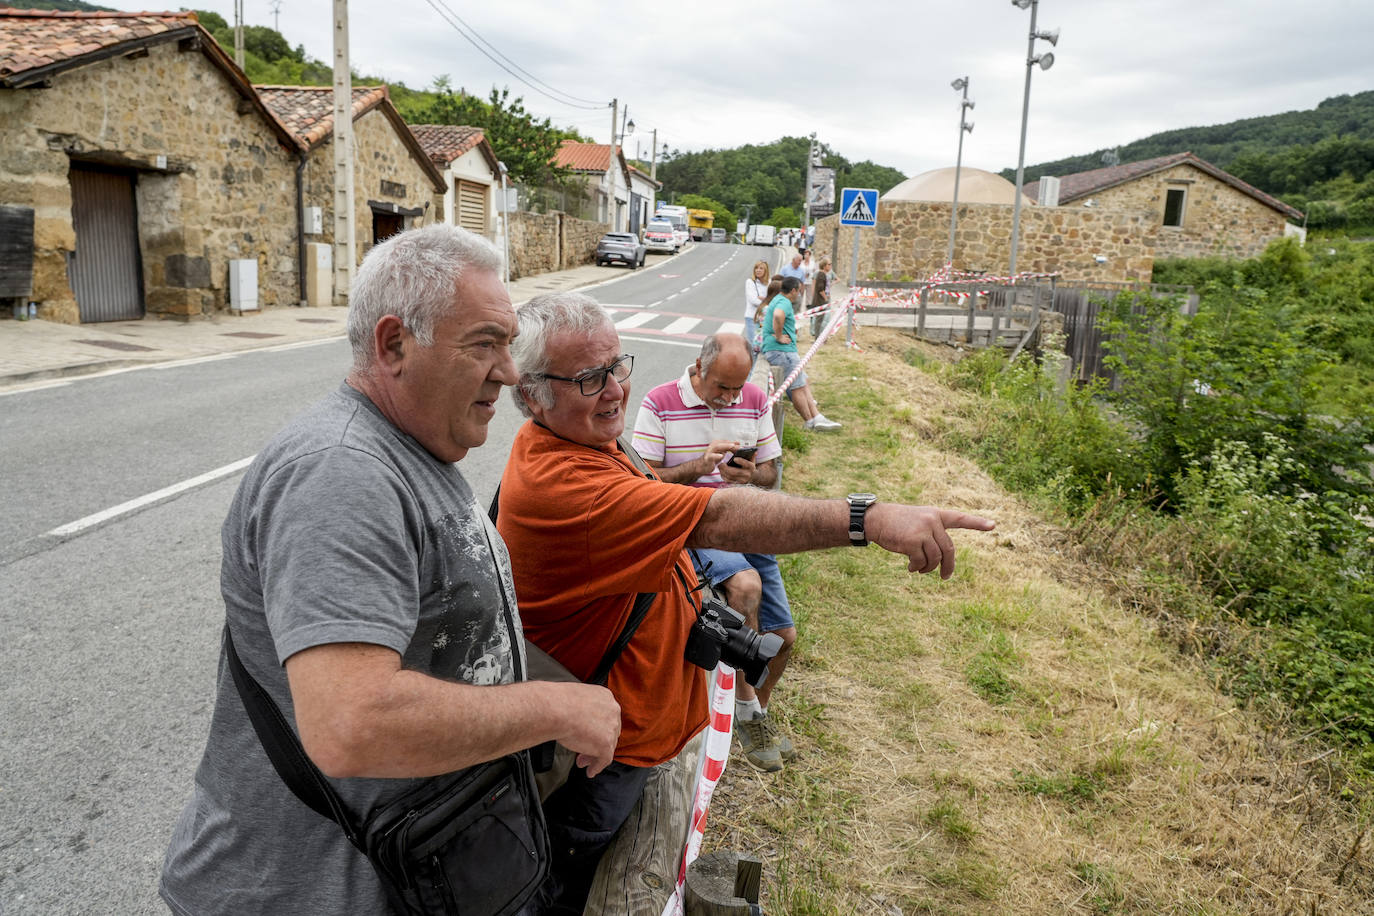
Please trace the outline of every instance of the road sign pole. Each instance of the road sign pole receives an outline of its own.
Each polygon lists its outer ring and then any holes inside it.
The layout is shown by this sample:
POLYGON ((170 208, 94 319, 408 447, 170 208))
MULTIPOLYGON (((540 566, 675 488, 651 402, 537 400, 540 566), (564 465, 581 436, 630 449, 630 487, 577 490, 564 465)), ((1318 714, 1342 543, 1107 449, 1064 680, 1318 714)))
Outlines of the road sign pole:
MULTIPOLYGON (((848 288, 849 296, 852 304, 857 277, 857 265, 859 253, 860 228, 856 226, 853 230, 853 241, 848 288)), ((848 310, 847 323, 847 334, 846 338, 847 344, 852 344, 854 337, 854 310, 851 306, 848 310)))

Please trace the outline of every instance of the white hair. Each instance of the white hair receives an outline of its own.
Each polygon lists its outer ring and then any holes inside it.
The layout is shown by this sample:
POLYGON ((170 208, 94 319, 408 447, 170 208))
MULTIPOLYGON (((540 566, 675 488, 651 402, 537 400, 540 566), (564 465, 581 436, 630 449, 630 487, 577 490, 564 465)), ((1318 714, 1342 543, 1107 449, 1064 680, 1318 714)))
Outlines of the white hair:
POLYGON ((364 372, 371 368, 373 335, 377 322, 386 315, 396 315, 422 346, 432 346, 435 323, 453 308, 462 278, 470 271, 500 272, 501 254, 491 242, 469 231, 445 224, 435 224, 402 232, 373 247, 359 266, 350 292, 348 332, 356 370, 364 372))
POLYGON ((548 293, 532 298, 517 311, 518 335, 512 345, 512 355, 520 375, 519 382, 512 389, 512 400, 525 417, 533 416, 527 401, 532 401, 545 409, 552 408, 554 401, 552 387, 544 375, 549 369, 548 349, 553 340, 566 335, 590 336, 604 328, 614 326, 609 313, 591 297, 577 292, 548 293))

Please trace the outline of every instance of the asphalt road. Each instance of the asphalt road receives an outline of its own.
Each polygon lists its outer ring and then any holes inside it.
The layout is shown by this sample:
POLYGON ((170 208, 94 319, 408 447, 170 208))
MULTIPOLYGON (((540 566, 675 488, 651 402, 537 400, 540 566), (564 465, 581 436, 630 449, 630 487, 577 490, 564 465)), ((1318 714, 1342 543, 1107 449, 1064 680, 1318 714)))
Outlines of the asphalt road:
MULTIPOLYGON (((348 366, 348 345, 338 340, 155 367, 0 395, 0 484, 5 494, 0 529, 0 915, 166 913, 156 894, 157 879, 171 826, 188 796, 208 725, 223 609, 218 595, 219 528, 244 464, 283 423, 340 382, 348 366)), ((627 351, 636 354, 632 404, 649 388, 680 375, 706 335, 741 323, 743 284, 755 259, 767 256, 776 268, 777 249, 702 244, 587 291, 613 311, 627 351)), ((483 501, 493 493, 520 418, 512 405, 503 403, 485 444, 459 465, 483 501)))

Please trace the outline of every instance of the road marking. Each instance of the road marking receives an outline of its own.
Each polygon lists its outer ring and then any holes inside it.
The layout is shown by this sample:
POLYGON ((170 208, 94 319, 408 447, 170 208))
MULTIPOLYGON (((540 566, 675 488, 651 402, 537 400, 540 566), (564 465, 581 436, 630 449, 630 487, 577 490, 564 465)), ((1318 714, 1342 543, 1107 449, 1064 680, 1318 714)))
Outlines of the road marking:
POLYGON ((622 329, 635 328, 645 324, 659 316, 652 312, 639 312, 635 314, 617 321, 614 326, 618 329, 622 329))
POLYGON ((45 536, 63 538, 73 535, 144 507, 164 500, 183 492, 233 474, 248 466, 255 456, 240 460, 154 492, 134 499, 51 530, 45 536))
POLYGON ((632 335, 626 335, 621 338, 622 341, 636 341, 640 342, 676 346, 699 350, 701 345, 699 341, 682 341, 669 338, 657 337, 646 338, 642 337, 636 337, 632 335))
POLYGON ((689 331, 697 325, 700 324, 702 319, 687 317, 683 317, 677 319, 664 328, 663 332, 668 334, 683 333, 689 331))
POLYGON ((718 333, 743 333, 744 327, 743 322, 725 322, 721 324, 718 333))

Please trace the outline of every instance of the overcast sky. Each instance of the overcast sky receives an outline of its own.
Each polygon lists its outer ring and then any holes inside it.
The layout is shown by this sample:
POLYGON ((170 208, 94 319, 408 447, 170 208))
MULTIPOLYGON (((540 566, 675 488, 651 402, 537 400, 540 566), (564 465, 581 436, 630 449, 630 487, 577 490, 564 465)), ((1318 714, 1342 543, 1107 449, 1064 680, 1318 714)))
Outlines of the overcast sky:
MULTIPOLYGON (((350 5, 350 52, 354 69, 422 89, 446 73, 454 84, 484 97, 492 86, 509 86, 532 112, 606 143, 611 131, 610 99, 626 104, 637 129, 624 142, 631 155, 639 142, 647 159, 651 130, 657 127, 659 144, 685 151, 765 143, 785 135, 816 135, 851 161, 869 159, 911 175, 955 164, 960 98, 949 82, 968 75, 976 129, 965 139, 963 164, 995 171, 1016 165, 1031 13, 1005 0, 789 0, 682 0, 666 3, 614 0, 355 0, 350 5), (488 53, 522 68, 533 87, 484 57, 451 23, 456 15, 489 44, 488 53)), ((1374 90, 1374 2, 1367 0, 1042 0, 1036 30, 1062 30, 1057 48, 1037 40, 1037 50, 1054 51, 1054 67, 1032 76, 1025 162, 1035 163, 1124 144, 1158 131, 1311 108, 1329 96, 1374 90)), ((333 58, 330 0, 280 0, 279 31, 320 61, 333 58)), ((271 0, 243 0, 246 24, 274 25, 271 0)), ((131 10, 159 8, 143 0, 106 0, 105 5, 131 10)), ((232 23, 233 0, 203 2, 232 23)))

